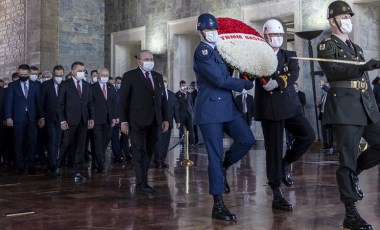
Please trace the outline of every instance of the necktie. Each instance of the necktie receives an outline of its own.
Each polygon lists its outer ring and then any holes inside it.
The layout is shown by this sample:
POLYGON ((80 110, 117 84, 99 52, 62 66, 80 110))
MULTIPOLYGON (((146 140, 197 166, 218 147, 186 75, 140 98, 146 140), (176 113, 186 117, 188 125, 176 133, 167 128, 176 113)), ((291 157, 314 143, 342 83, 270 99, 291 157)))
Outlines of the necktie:
POLYGON ((80 85, 80 81, 78 79, 77 81, 77 88, 76 86, 78 94, 81 98, 81 96, 82 94, 80 85))
POLYGON ((346 42, 347 46, 351 49, 353 49, 353 46, 351 41, 350 40, 346 40, 346 42))
POLYGON ((247 113, 247 106, 246 99, 246 95, 243 95, 243 113, 247 113))
POLYGON ((27 84, 28 83, 24 82, 24 95, 26 99, 28 96, 28 89, 27 84))
POLYGON ((102 90, 103 92, 104 98, 107 99, 107 93, 106 88, 106 84, 103 84, 102 90))
POLYGON ((149 77, 149 72, 145 72, 145 78, 149 88, 153 91, 154 91, 154 89, 151 81, 149 77))

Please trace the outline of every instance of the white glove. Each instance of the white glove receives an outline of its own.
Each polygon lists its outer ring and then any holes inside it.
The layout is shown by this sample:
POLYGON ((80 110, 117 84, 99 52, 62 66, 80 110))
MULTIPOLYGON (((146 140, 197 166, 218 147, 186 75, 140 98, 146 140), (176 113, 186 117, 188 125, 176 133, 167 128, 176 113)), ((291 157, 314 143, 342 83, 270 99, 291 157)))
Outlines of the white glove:
POLYGON ((266 85, 263 85, 263 88, 268 91, 271 91, 278 87, 278 84, 276 80, 270 79, 266 85))

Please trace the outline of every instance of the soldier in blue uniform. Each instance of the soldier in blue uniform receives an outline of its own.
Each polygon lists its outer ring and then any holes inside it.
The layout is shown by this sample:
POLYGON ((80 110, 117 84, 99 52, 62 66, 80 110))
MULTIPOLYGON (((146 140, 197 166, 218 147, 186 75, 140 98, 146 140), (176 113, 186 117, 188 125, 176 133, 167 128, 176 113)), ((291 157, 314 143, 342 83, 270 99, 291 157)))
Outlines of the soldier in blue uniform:
POLYGON ((291 176, 291 164, 296 161, 306 152, 313 142, 315 138, 315 133, 307 120, 303 114, 303 109, 294 86, 299 74, 299 68, 297 60, 290 58, 296 56, 296 52, 281 49, 284 31, 282 24, 277 20, 271 19, 265 22, 263 30, 264 37, 273 50, 277 54, 278 64, 277 71, 271 76, 264 78, 267 83, 265 85, 262 80, 256 79, 255 90, 254 119, 261 122, 264 137, 266 154, 266 165, 268 184, 271 188, 273 192, 273 197, 272 208, 287 211, 292 211, 293 207, 284 197, 280 187, 281 181, 288 187, 292 186, 293 182, 291 176), (283 139, 284 127, 295 138, 290 149, 288 149, 283 158, 283 139))
MULTIPOLYGON (((350 229, 370 230, 373 227, 361 218, 355 206, 355 202, 363 198, 363 193, 360 189, 358 175, 364 170, 374 167, 380 163, 380 114, 378 110, 373 92, 371 88, 367 71, 380 68, 380 61, 375 60, 371 60, 363 65, 357 65, 328 62, 321 62, 319 63, 327 78, 330 84, 330 89, 328 93, 324 109, 323 124, 332 125, 336 140, 339 157, 339 167, 336 173, 337 182, 339 187, 340 197, 345 206, 345 215, 342 227, 350 229), (358 147, 362 136, 370 146, 358 156, 358 147)), ((319 58, 356 61, 365 62, 362 48, 355 44, 350 40, 348 35, 352 30, 352 25, 351 18, 354 14, 350 6, 345 1, 333 1, 328 8, 328 19, 331 29, 332 35, 320 43, 317 48, 319 58)))
POLYGON ((228 221, 233 221, 237 219, 236 215, 231 213, 224 204, 222 197, 222 193, 229 193, 229 188, 226 178, 227 169, 233 164, 239 161, 251 148, 255 142, 254 136, 234 102, 232 90, 240 92, 244 89, 248 90, 253 88, 253 81, 232 78, 229 73, 228 68, 215 48, 215 43, 218 37, 218 24, 215 17, 211 14, 205 13, 198 17, 197 29, 200 35, 201 41, 195 51, 193 67, 196 77, 198 89, 198 96, 196 97, 194 110, 195 122, 200 128, 208 154, 208 160, 209 192, 214 198, 214 204, 212 212, 212 218, 228 221), (223 134, 225 133, 230 136, 234 141, 230 148, 225 154, 223 161, 223 134))

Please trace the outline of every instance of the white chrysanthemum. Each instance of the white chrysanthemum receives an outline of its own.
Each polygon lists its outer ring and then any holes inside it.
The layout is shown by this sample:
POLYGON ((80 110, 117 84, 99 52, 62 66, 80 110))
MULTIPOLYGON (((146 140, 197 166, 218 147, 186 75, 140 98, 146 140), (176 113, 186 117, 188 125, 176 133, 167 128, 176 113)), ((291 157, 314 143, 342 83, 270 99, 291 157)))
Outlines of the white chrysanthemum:
POLYGON ((217 49, 220 54, 225 61, 234 68, 238 70, 239 72, 253 76, 269 76, 273 74, 276 70, 278 62, 276 55, 273 50, 268 44, 264 42, 254 41, 239 41, 233 40, 218 44, 217 49))

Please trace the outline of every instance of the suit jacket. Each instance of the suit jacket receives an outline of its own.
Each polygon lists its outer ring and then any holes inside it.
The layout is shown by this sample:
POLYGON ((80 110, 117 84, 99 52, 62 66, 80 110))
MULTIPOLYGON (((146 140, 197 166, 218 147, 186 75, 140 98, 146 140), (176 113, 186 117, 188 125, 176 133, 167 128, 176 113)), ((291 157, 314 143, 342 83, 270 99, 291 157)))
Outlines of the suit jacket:
POLYGON ((1 121, 0 127, 5 119, 5 104, 6 100, 5 102, 6 96, 6 89, 5 89, 1 87, 0 88, 0 123, 1 121))
POLYGON ((6 92, 5 119, 12 118, 14 123, 24 122, 35 122, 37 119, 42 118, 42 111, 40 97, 40 84, 29 80, 28 96, 29 97, 25 98, 23 90, 22 91, 20 80, 16 80, 16 81, 9 83, 6 92), (26 106, 28 113, 28 121, 25 118, 25 110, 26 106))
POLYGON ((104 97, 101 84, 98 81, 90 86, 92 94, 92 100, 94 108, 94 123, 95 125, 104 124, 107 122, 112 125, 112 119, 116 119, 117 118, 116 109, 117 111, 116 91, 113 85, 109 83, 106 83, 107 97, 107 99, 104 97))
POLYGON ((271 78, 277 81, 279 87, 271 91, 266 91, 263 87, 263 83, 258 79, 255 80, 255 92, 254 115, 255 120, 275 120, 273 121, 284 120, 303 113, 303 109, 293 85, 297 81, 299 74, 298 60, 290 58, 296 56, 296 52, 280 49, 277 54, 278 64, 276 72, 272 75, 264 78, 268 82, 271 78))
POLYGON ((201 42, 196 49, 194 55, 193 69, 197 80, 198 94, 195 100, 194 113, 195 124, 208 124, 225 122, 233 120, 241 115, 234 101, 232 90, 240 92, 244 89, 245 80, 234 78, 233 79, 229 73, 227 65, 224 62, 219 53, 214 50, 208 43, 201 42))
POLYGON ((178 103, 178 107, 180 118, 181 122, 182 121, 186 118, 187 114, 188 114, 192 115, 193 113, 192 97, 190 93, 188 92, 184 93, 180 91, 179 91, 175 93, 175 96, 178 103))
MULTIPOLYGON (((347 64, 324 62, 319 62, 320 66, 325 73, 328 80, 331 86, 327 96, 326 103, 324 109, 323 123, 328 124, 367 125, 371 120, 374 124, 380 121, 380 116, 374 95, 372 90, 367 72, 362 72, 358 66, 347 64), (338 82, 340 81, 365 81, 368 87, 367 90, 358 90, 354 88, 342 88, 332 87, 332 82, 338 82)), ((324 58, 342 60, 355 60, 363 62, 365 59, 363 55, 363 50, 357 45, 353 43, 354 49, 352 49, 343 41, 333 35, 331 37, 324 40, 318 45, 317 49, 319 58, 324 58)))
POLYGON ((166 97, 163 95, 164 91, 164 85, 162 75, 154 71, 151 71, 154 84, 154 92, 150 89, 145 79, 142 69, 138 68, 124 73, 122 80, 120 91, 120 122, 128 122, 132 125, 141 126, 146 126, 151 125, 155 118, 158 125, 161 125, 162 121, 168 121, 168 109, 166 97))
MULTIPOLYGON (((253 116, 254 108, 254 99, 252 95, 248 94, 247 95, 246 101, 247 107, 247 114, 250 122, 253 116)), ((241 113, 243 113, 243 109, 242 94, 239 94, 235 99, 237 105, 241 113)))
MULTIPOLYGON (((58 121, 57 108, 58 110, 58 96, 56 92, 54 79, 53 78, 49 80, 42 83, 41 88, 41 96, 43 112, 43 117, 45 118, 45 122, 53 122, 58 121)), ((59 89, 59 84, 58 87, 59 89)))
POLYGON ((75 78, 71 78, 66 80, 61 83, 58 98, 58 109, 57 111, 60 122, 66 121, 70 125, 79 125, 82 121, 86 126, 88 121, 89 120, 93 119, 94 110, 92 102, 92 97, 89 83, 83 80, 82 81, 82 96, 80 97, 77 91, 76 87, 76 83, 74 83, 75 78))
POLYGON ((178 103, 174 92, 167 90, 168 94, 168 114, 169 128, 172 129, 174 128, 173 121, 173 117, 176 123, 180 123, 180 119, 178 107, 178 103))

